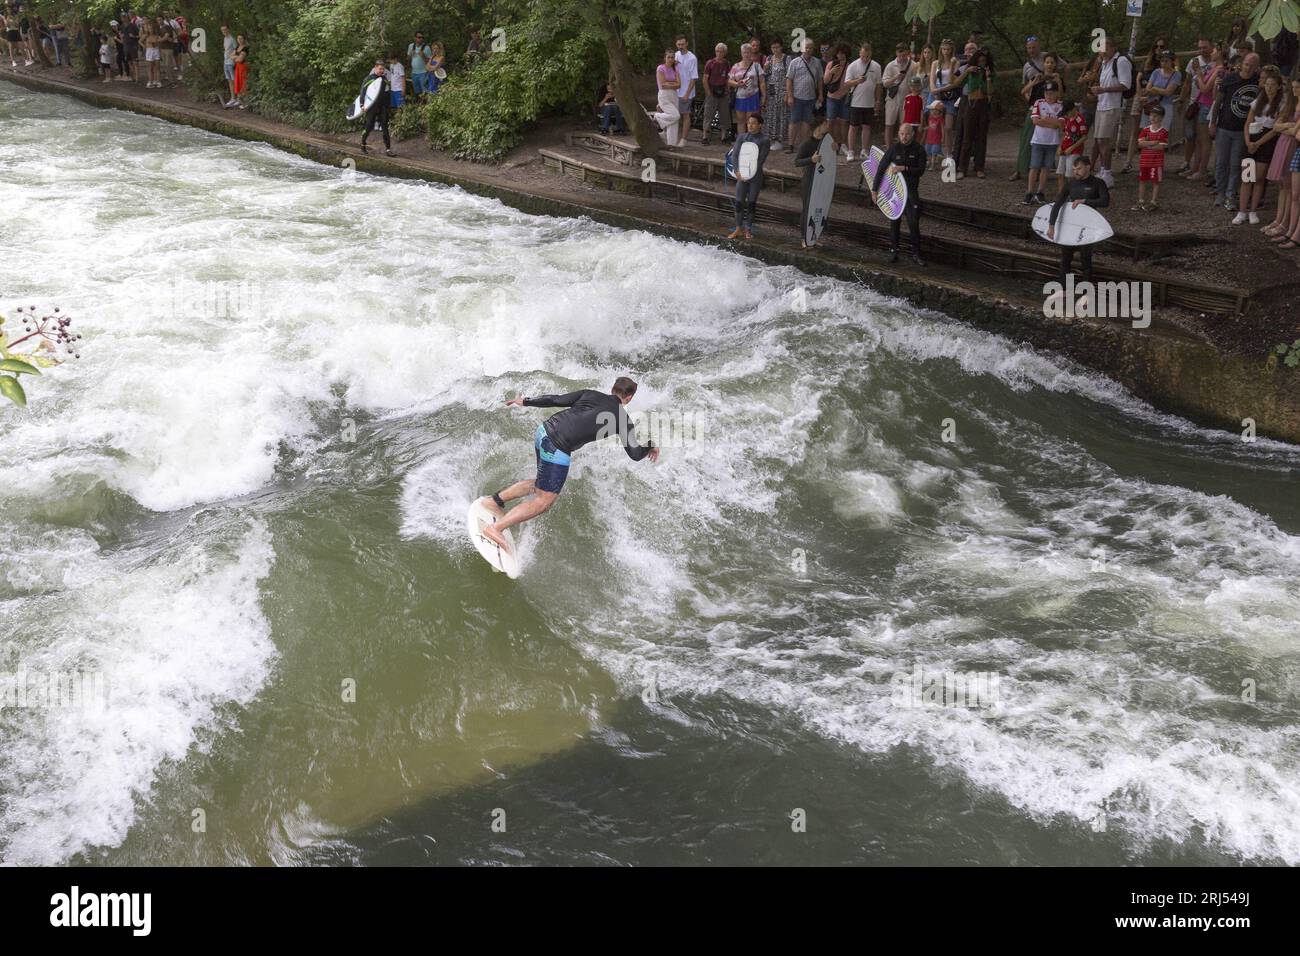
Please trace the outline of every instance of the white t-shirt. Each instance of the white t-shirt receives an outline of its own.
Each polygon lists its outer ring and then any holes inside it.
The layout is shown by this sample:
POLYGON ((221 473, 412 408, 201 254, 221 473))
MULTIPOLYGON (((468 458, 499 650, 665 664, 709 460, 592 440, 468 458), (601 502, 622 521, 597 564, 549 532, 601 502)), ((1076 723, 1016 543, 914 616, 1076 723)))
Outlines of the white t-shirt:
POLYGON ((875 104, 877 87, 882 80, 882 71, 879 63, 873 60, 866 64, 859 57, 848 65, 845 76, 845 80, 854 80, 865 77, 864 81, 852 88, 849 105, 855 108, 872 108, 875 104))
MULTIPOLYGON (((1126 56, 1122 58, 1118 53, 1107 63, 1103 63, 1101 67, 1098 85, 1104 87, 1119 84, 1127 88, 1132 81, 1131 66, 1126 56)), ((1099 94, 1097 107, 1099 111, 1119 109, 1122 107, 1123 91, 1105 93, 1099 94)))
POLYGON ((389 65, 388 70, 390 78, 390 86, 392 90, 403 94, 405 90, 405 70, 403 65, 397 61, 389 65))
POLYGON ((678 92, 679 98, 685 98, 689 96, 693 96, 697 89, 691 86, 693 80, 698 87, 699 73, 698 60, 695 54, 689 50, 684 53, 678 50, 675 55, 680 81, 678 92))
POLYGON ((885 67, 882 74, 882 80, 893 80, 902 74, 903 80, 898 85, 898 96, 905 97, 908 92, 908 81, 918 68, 915 60, 910 60, 907 66, 902 68, 894 58, 885 67))
MULTIPOLYGON (((1031 143, 1037 145, 1059 145, 1061 141, 1062 129, 1053 127, 1034 125, 1031 143)), ((1056 103, 1051 103, 1044 99, 1039 99, 1031 109, 1031 117, 1044 117, 1059 118, 1062 111, 1063 103, 1058 100, 1056 103)))

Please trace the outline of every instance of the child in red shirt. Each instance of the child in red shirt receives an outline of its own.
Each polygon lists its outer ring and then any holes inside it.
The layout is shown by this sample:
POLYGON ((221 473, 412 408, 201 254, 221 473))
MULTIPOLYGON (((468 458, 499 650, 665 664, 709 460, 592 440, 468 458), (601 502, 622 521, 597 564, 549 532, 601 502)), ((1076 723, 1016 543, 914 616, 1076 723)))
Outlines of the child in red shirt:
POLYGON ((903 123, 915 126, 919 126, 922 122, 923 100, 920 94, 921 80, 920 76, 913 76, 909 82, 910 93, 904 98, 903 109, 903 123))
POLYGON ((1065 191, 1067 179, 1072 176, 1072 165, 1075 157, 1083 154, 1084 144, 1088 131, 1087 123, 1077 103, 1067 99, 1063 104, 1060 116, 1062 123, 1062 138, 1058 154, 1057 176, 1058 180, 1058 193, 1065 191))
POLYGON ((929 109, 924 142, 925 151, 928 158, 928 165, 930 169, 938 169, 942 161, 943 136, 946 113, 944 103, 936 98, 931 104, 929 109))
POLYGON ((1162 106, 1157 105, 1150 110, 1150 125, 1139 133, 1138 145, 1141 149, 1140 155, 1138 201, 1135 211, 1155 211, 1158 207, 1157 203, 1158 193, 1163 177, 1165 154, 1168 144, 1168 131, 1163 128, 1164 110, 1162 106), (1144 202, 1145 185, 1151 183, 1152 192, 1150 204, 1144 202))

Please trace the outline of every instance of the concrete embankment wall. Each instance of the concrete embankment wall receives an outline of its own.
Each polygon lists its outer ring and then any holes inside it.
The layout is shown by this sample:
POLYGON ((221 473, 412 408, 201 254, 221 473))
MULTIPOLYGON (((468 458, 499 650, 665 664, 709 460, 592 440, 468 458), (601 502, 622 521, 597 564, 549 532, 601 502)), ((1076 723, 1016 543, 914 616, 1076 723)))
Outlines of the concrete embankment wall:
MULTIPOLYGON (((1045 318, 1041 310, 1007 300, 1000 292, 979 286, 978 276, 952 280, 918 276, 867 265, 822 250, 806 251, 766 238, 747 243, 743 252, 767 263, 794 266, 806 272, 856 281, 1006 337, 1068 356, 1110 377, 1156 407, 1204 425, 1241 433, 1244 420, 1253 420, 1257 434, 1300 444, 1300 370, 1232 354, 1154 324, 1150 329, 1134 330, 1128 322, 1045 318)), ((618 227, 641 229, 680 240, 719 244, 718 233, 677 213, 664 217, 648 202, 631 207, 629 198, 576 195, 557 182, 555 189, 528 189, 498 181, 489 167, 479 172, 439 169, 436 157, 425 161, 361 154, 356 149, 313 133, 242 116, 229 116, 107 93, 56 80, 5 73, 3 78, 37 91, 67 94, 98 107, 123 109, 249 141, 259 141, 336 168, 350 160, 360 171, 458 186, 478 195, 492 197, 528 213, 586 217, 618 227)))

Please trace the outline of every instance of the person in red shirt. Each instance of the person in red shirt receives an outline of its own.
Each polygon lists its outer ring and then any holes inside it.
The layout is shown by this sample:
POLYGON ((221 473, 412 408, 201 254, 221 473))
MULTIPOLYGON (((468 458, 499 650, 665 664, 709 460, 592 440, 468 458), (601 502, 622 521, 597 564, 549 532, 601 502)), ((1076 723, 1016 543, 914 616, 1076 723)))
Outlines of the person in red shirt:
POLYGON ((1058 193, 1065 191, 1067 179, 1071 178, 1073 161, 1076 156, 1083 155, 1085 141, 1088 131, 1088 126, 1078 103, 1067 99, 1063 104, 1060 116, 1062 123, 1062 138, 1058 154, 1057 174, 1058 182, 1058 193))
POLYGON ((702 123, 703 127, 701 145, 709 145, 712 120, 716 115, 719 121, 719 138, 725 143, 729 138, 731 123, 730 94, 727 79, 731 66, 727 59, 728 47, 723 42, 715 45, 714 57, 707 61, 703 70, 703 80, 706 96, 702 123))
POLYGON ((1163 128, 1164 110, 1162 106, 1156 105, 1150 111, 1150 125, 1139 133, 1138 145, 1141 149, 1140 155, 1138 201, 1134 209, 1138 211, 1155 211, 1158 207, 1157 202, 1160 185, 1163 179, 1165 155, 1168 145, 1168 130, 1163 128), (1152 194, 1149 204, 1144 201, 1146 183, 1151 183, 1152 194))
POLYGON ((920 76, 913 76, 909 81, 909 94, 904 98, 903 111, 903 123, 917 126, 921 125, 924 103, 921 93, 922 81, 920 76))

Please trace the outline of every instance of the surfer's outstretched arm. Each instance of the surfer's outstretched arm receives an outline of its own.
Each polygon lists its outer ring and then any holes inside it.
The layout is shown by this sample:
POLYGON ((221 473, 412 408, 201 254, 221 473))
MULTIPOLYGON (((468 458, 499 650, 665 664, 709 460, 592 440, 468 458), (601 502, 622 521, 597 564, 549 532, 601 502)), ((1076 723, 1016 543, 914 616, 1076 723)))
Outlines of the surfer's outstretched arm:
POLYGON ((546 395, 535 397, 521 397, 517 400, 518 404, 531 407, 571 407, 582 397, 584 389, 562 395, 546 395))
POLYGON ((658 459, 658 451, 652 440, 643 446, 638 443, 635 433, 635 425, 627 415, 619 410, 623 419, 622 426, 623 443, 626 454, 634 461, 640 461, 648 456, 652 462, 658 459))

